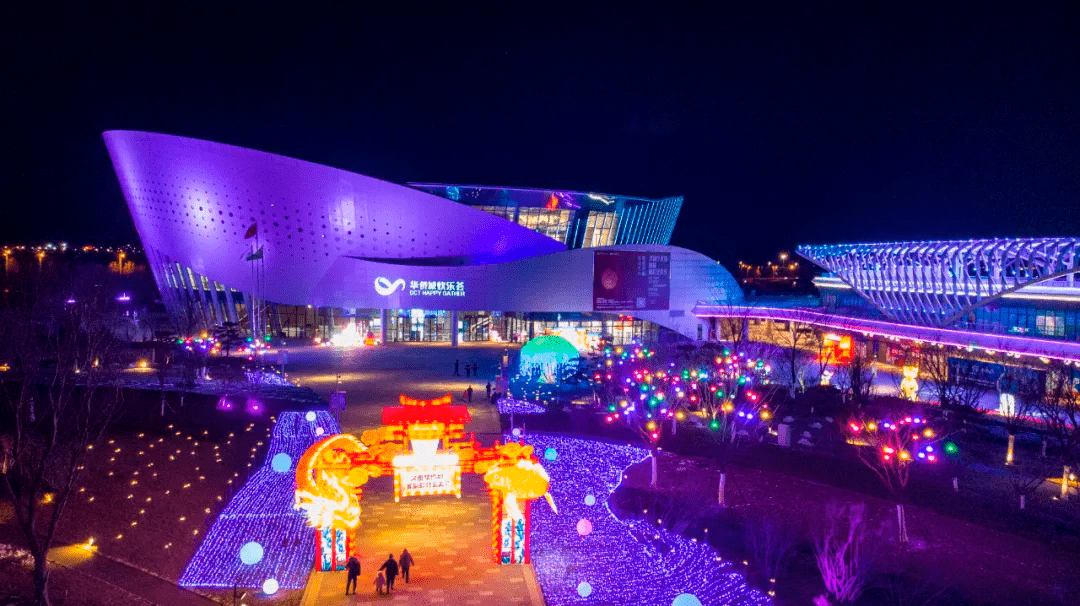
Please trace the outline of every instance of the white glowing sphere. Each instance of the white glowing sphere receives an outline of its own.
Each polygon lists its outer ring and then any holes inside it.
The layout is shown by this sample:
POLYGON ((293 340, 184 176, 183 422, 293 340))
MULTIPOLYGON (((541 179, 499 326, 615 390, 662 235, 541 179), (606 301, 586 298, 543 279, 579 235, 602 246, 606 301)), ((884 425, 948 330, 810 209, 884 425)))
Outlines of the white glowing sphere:
POLYGON ((241 560, 244 564, 253 565, 259 562, 263 558, 264 552, 263 548, 258 542, 248 542, 241 547, 239 554, 241 560))
POLYGON ((596 501, 595 497, 594 496, 590 494, 585 496, 584 501, 585 505, 590 506, 591 506, 595 505, 596 501))
POLYGON ((324 435, 325 431, 322 427, 317 427, 315 431, 316 435, 320 436, 324 435))
POLYGON ((584 598, 589 596, 592 592, 592 587, 588 582, 582 581, 577 587, 577 591, 580 597, 584 598))
POLYGON ((279 582, 275 579, 271 578, 264 581, 262 588, 264 594, 269 595, 273 595, 279 588, 279 582))
POLYGON ((694 595, 688 593, 678 594, 672 603, 672 606, 702 606, 702 602, 694 595))
POLYGON ((512 431, 512 435, 515 437, 521 437, 522 432, 520 428, 514 428, 512 431))
POLYGON ((592 531, 592 523, 587 519, 583 519, 585 518, 579 520, 576 527, 579 535, 584 536, 589 535, 592 531))
POLYGON ((271 459, 271 466, 273 470, 280 473, 284 473, 289 471, 292 464, 292 460, 290 455, 286 453, 278 453, 271 459))
POLYGON ((305 415, 305 419, 309 422, 313 422, 317 419, 317 415, 315 411, 308 411, 305 415))

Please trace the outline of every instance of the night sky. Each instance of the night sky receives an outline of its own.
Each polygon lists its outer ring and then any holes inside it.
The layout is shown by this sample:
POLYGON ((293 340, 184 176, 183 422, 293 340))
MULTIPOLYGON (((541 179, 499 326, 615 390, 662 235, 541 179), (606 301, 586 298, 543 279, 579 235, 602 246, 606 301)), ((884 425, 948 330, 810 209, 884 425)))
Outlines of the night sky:
POLYGON ((198 10, 186 3, 174 13, 150 13, 156 2, 115 9, 82 4, 8 16, 1 39, 0 108, 4 126, 0 156, 0 242, 136 243, 137 239, 99 133, 111 129, 147 130, 218 141, 309 160, 389 180, 546 187, 645 196, 686 195, 672 242, 725 261, 757 260, 800 243, 1080 234, 1080 24, 1070 2, 796 2, 673 14, 625 2, 584 13, 565 12, 547 4, 529 4, 533 13, 432 11, 410 2, 401 13, 364 9, 334 14, 303 8, 307 3, 198 10))

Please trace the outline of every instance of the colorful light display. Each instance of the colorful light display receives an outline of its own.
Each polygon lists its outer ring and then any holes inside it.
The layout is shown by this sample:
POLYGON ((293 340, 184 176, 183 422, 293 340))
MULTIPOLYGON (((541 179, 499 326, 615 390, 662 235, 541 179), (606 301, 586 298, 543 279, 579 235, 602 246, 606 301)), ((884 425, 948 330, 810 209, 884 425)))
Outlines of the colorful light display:
POLYGON ((314 431, 316 425, 334 433, 339 431, 336 421, 325 411, 318 411, 315 423, 305 420, 303 412, 281 412, 273 429, 264 464, 233 497, 213 525, 182 574, 178 584, 184 587, 240 587, 265 590, 264 583, 274 580, 274 593, 280 589, 300 589, 305 586, 314 556, 310 531, 303 516, 294 510, 295 478, 290 474, 273 471, 273 459, 282 452, 295 461, 318 439, 314 431), (258 544, 263 551, 262 557, 249 564, 243 559, 252 560, 255 549, 248 544, 258 544))
POLYGON ((595 503, 606 500, 620 482, 626 468, 645 459, 649 455, 645 449, 567 437, 533 434, 527 440, 538 450, 555 447, 560 454, 557 460, 545 463, 545 468, 551 477, 550 490, 560 506, 558 514, 540 506, 533 511, 532 560, 547 603, 551 606, 602 604, 637 604, 653 606, 670 606, 678 597, 680 606, 692 604, 683 594, 691 595, 701 604, 759 605, 771 603, 767 595, 749 587, 731 564, 720 562, 717 553, 704 542, 694 541, 655 527, 643 520, 619 521, 607 507, 597 508, 595 503), (583 537, 577 531, 577 522, 588 518, 593 531, 583 537), (585 505, 585 496, 594 495, 594 506, 585 505), (582 596, 578 588, 589 588, 582 596))
POLYGON ((553 383, 557 379, 556 374, 560 366, 580 357, 578 350, 567 340, 561 336, 551 335, 541 335, 530 340, 522 346, 519 359, 519 373, 523 375, 539 375, 540 382, 553 383))
POLYGON ((554 511, 555 504, 547 492, 549 479, 531 447, 513 443, 481 448, 472 437, 466 438, 463 429, 469 417, 467 408, 453 405, 449 395, 434 400, 420 401, 401 395, 401 406, 383 408, 384 427, 364 432, 360 440, 351 435, 341 434, 313 443, 297 463, 295 507, 304 511, 310 526, 314 528, 321 571, 340 568, 350 551, 348 531, 360 525, 362 490, 370 477, 393 474, 395 501, 403 497, 437 494, 454 494, 461 498, 461 473, 483 473, 492 503, 493 558, 502 563, 524 563, 529 561, 530 500, 545 496, 554 511))

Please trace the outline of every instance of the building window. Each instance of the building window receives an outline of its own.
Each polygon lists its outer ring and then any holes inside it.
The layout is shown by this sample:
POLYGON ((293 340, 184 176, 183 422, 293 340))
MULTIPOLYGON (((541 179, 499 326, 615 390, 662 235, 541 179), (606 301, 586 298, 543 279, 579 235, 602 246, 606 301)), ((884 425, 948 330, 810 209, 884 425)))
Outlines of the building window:
POLYGON ((1036 317, 1036 329, 1037 333, 1044 336, 1057 337, 1061 337, 1065 336, 1065 320, 1063 312, 1050 312, 1048 313, 1039 313, 1036 317))

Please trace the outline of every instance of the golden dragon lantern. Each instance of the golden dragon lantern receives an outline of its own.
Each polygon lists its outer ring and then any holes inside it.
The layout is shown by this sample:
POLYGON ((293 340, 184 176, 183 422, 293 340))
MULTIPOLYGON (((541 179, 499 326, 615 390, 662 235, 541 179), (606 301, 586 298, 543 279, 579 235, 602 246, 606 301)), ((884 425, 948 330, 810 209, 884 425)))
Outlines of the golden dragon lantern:
POLYGON ((365 431, 359 439, 349 433, 331 436, 313 444, 297 463, 295 507, 305 512, 309 523, 315 530, 320 570, 342 570, 354 548, 354 533, 360 523, 363 486, 373 477, 393 476, 395 502, 404 497, 432 495, 461 495, 461 476, 465 473, 483 473, 492 503, 492 540, 494 561, 508 564, 528 562, 531 501, 543 496, 555 508, 548 492, 549 477, 534 455, 532 447, 515 443, 480 448, 473 435, 466 436, 464 426, 470 419, 467 407, 451 405, 452 396, 424 401, 401 395, 400 406, 383 408, 383 426, 376 430, 365 431))

